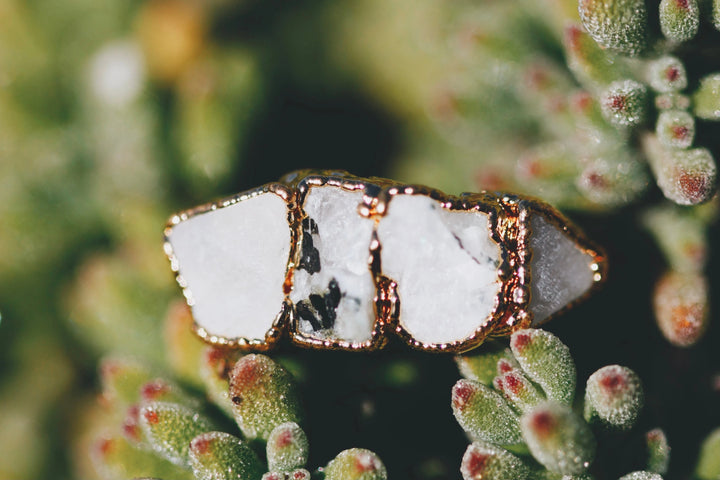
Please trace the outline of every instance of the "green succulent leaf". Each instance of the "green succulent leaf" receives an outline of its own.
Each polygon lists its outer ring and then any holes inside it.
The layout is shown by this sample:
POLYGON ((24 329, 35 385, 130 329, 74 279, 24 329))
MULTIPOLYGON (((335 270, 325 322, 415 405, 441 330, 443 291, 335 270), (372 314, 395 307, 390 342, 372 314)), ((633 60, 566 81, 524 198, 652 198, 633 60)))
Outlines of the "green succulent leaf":
POLYGON ((601 368, 594 373, 588 378, 585 395, 585 419, 589 421, 596 417, 608 425, 617 428, 627 430, 633 426, 643 406, 643 390, 638 376, 628 368, 616 365, 612 365, 601 368))
POLYGON ((501 448, 487 443, 476 441, 469 445, 463 456, 460 470, 464 480, 524 480, 529 477, 530 471, 520 458, 501 448))
POLYGON ((227 433, 221 432, 207 432, 199 435, 192 439, 189 448, 189 460, 194 474, 197 480, 260 480, 264 472, 264 468, 254 451, 239 439, 227 433))
POLYGON ((635 56, 642 52, 646 46, 647 38, 647 13, 644 0, 579 0, 579 13, 584 26, 596 42, 601 46, 629 56, 635 56))
POLYGON ((670 455, 670 447, 666 436, 663 430, 656 428, 646 433, 646 441, 648 453, 647 471, 653 472, 662 475, 666 473, 669 465, 670 455))
POLYGON ((324 467, 325 480, 387 480, 387 474, 385 466, 376 454, 368 450, 357 448, 345 450, 339 454, 324 467))
POLYGON ((275 427, 286 422, 301 423, 301 408, 292 377, 285 369, 266 356, 251 354, 243 357, 235 364, 230 374, 230 398, 233 404, 233 413, 238 424, 246 438, 267 440, 275 427))
POLYGON ((574 397, 576 382, 576 368, 568 347, 561 342, 557 337, 546 331, 538 329, 525 329, 514 332, 509 343, 513 353, 523 370, 530 379, 541 387, 548 398, 565 404, 570 405, 574 397))
POLYGON ((522 416, 521 421, 522 434, 529 449, 535 459, 552 472, 571 475, 583 473, 587 469, 594 458, 595 452, 595 440, 588 425, 566 405, 550 400, 539 405, 522 416))
POLYGON ((695 472, 698 477, 702 480, 715 480, 720 477, 720 427, 711 432, 705 439, 702 444, 698 461, 695 472))
POLYGON ((659 7, 659 16, 661 31, 665 37, 674 42, 684 42, 693 38, 698 33, 700 10, 697 0, 661 0, 659 7))
POLYGON ((309 445, 308 440, 303 430, 295 422, 288 422, 279 425, 274 428, 269 437, 266 446, 268 465, 269 470, 274 471, 288 471, 304 467, 307 461, 309 452, 309 445))
POLYGON ((514 445, 521 442, 521 436, 518 417, 503 397, 491 389, 476 381, 463 379, 458 381, 452 389, 452 406, 455 417, 462 428, 474 439, 501 445, 514 445))
POLYGON ((202 433, 216 430, 213 424, 207 419, 188 407, 180 404, 160 402, 155 402, 144 405, 139 411, 139 424, 145 437, 154 451, 160 456, 178 465, 186 468, 190 468, 189 450, 191 440, 202 433))

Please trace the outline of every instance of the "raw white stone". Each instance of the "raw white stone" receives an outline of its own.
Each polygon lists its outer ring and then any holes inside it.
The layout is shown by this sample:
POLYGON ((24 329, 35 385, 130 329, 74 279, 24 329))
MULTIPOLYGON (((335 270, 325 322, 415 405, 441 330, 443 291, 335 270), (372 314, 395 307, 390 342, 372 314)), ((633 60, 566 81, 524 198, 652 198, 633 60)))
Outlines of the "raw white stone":
POLYGON ((235 204, 195 216, 174 226, 168 238, 179 265, 179 272, 191 294, 187 296, 196 322, 211 334, 231 339, 240 338, 263 340, 281 310, 284 299, 283 286, 290 247, 290 228, 287 222, 286 201, 272 193, 264 193, 235 204))
POLYGON ((531 236, 529 243, 532 253, 532 259, 530 264, 531 286, 531 299, 528 307, 534 316, 533 325, 537 325, 570 302, 581 296, 592 286, 594 273, 590 266, 594 263, 593 257, 580 249, 572 239, 539 214, 535 214, 530 220, 531 236))
POLYGON ((484 324, 493 310, 501 284, 497 274, 501 252, 499 246, 490 239, 489 217, 483 213, 445 210, 438 201, 419 195, 398 195, 390 201, 387 215, 379 221, 378 237, 382 247, 381 260, 383 274, 397 282, 400 302, 400 323, 415 340, 428 344, 440 344, 465 340, 484 324))
MULTIPOLYGON (((317 233, 312 234, 312 242, 319 255, 319 271, 311 273, 301 267, 295 270, 293 290, 289 296, 298 309, 298 303, 303 302, 308 305, 310 295, 329 296, 330 283, 334 280, 340 291, 339 303, 335 306, 331 303, 327 308, 334 311, 335 318, 330 321, 332 328, 315 329, 310 321, 299 318, 298 327, 302 333, 320 338, 347 341, 357 343, 370 340, 375 318, 374 302, 375 292, 374 282, 369 268, 370 246, 374 222, 358 214, 357 210, 364 194, 360 191, 350 191, 334 186, 312 187, 305 198, 303 209, 317 227, 317 233)), ((314 309, 313 313, 320 322, 321 314, 314 309)))

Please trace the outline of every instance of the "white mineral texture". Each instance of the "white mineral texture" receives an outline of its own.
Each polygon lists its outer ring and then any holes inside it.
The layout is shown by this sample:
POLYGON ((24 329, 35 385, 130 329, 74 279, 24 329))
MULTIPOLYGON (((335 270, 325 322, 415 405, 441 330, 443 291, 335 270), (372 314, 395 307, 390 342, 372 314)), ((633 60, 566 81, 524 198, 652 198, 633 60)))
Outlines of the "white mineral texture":
POLYGON ((594 263, 594 258, 579 248, 574 241, 540 214, 534 214, 530 220, 531 234, 529 245, 532 251, 532 258, 530 266, 531 284, 531 298, 529 306, 534 316, 533 325, 537 325, 570 302, 581 296, 592 286, 594 273, 591 267, 594 263))
POLYGON ((493 310, 501 284, 497 275, 500 258, 500 247, 490 239, 489 219, 485 213, 454 211, 443 208, 440 202, 422 195, 398 195, 390 201, 387 215, 379 222, 378 235, 381 246, 381 261, 383 274, 397 282, 400 302, 400 324, 415 340, 427 344, 439 344, 464 341, 486 322, 493 310))
POLYGON ((273 193, 264 193, 235 204, 197 215, 177 224, 172 229, 168 238, 179 266, 179 273, 187 285, 186 293, 196 322, 210 334, 230 339, 239 338, 263 340, 281 310, 284 299, 283 286, 290 247, 290 228, 287 222, 287 209, 285 200, 273 193))
MULTIPOLYGON (((319 338, 361 343, 370 340, 374 325, 375 315, 374 305, 375 289, 373 278, 369 267, 370 247, 374 222, 358 214, 358 208, 363 196, 362 191, 350 191, 334 186, 311 187, 302 206, 308 217, 302 235, 312 235, 312 248, 317 250, 317 264, 313 267, 303 267, 302 263, 295 271, 293 290, 289 296, 296 306, 299 332, 319 338), (311 295, 315 295, 316 303, 322 297, 321 309, 312 306, 311 295), (314 223, 311 234, 308 223, 311 219, 314 223)), ((303 240, 303 250, 310 246, 303 240)))

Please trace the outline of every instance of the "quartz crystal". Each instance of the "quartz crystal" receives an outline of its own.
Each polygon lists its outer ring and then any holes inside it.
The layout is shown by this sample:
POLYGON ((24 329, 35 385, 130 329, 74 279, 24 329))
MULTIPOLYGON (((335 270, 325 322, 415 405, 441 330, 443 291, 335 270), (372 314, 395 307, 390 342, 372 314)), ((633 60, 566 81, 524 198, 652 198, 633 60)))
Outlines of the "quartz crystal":
POLYGON ((271 191, 223 207, 212 209, 179 222, 171 228, 167 238, 179 269, 179 282, 185 286, 185 294, 192 309, 195 322, 210 335, 231 339, 244 338, 250 340, 264 341, 282 309, 284 300, 283 285, 290 252, 290 228, 287 221, 287 205, 285 200, 271 191))
POLYGON ((299 261, 294 275, 293 288, 290 298, 295 306, 297 329, 301 334, 317 338, 360 343, 370 341, 375 319, 374 301, 375 293, 374 279, 369 267, 370 245, 374 223, 371 219, 360 216, 357 211, 364 193, 360 190, 351 191, 335 186, 316 186, 310 188, 301 207, 307 216, 302 221, 302 236, 299 261))
POLYGON ((497 273, 500 257, 500 247, 490 239, 488 215, 480 212, 454 211, 444 208, 440 202, 429 197, 420 195, 397 195, 390 201, 386 216, 379 222, 378 237, 381 247, 382 273, 396 282, 400 306, 400 325, 418 342, 435 345, 464 341, 488 321, 496 305, 496 299, 501 286, 497 273))
POLYGON ((563 231, 554 225, 540 213, 535 213, 530 220, 531 237, 529 242, 532 253, 532 259, 530 264, 531 290, 530 310, 533 314, 533 325, 537 325, 568 304, 582 296, 594 284, 594 270, 595 260, 591 255, 580 249, 576 243, 563 231))

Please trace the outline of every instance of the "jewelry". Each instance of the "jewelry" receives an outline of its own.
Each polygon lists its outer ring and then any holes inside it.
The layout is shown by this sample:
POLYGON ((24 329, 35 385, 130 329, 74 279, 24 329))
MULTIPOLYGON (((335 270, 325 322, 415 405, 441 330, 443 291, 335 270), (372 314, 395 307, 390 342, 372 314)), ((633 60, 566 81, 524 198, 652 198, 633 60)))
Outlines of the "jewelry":
POLYGON ((515 195, 486 192, 451 196, 425 186, 399 185, 387 179, 355 177, 344 172, 302 171, 286 175, 282 180, 171 216, 165 231, 165 251, 194 316, 196 334, 209 343, 259 351, 270 349, 286 335, 292 343, 305 347, 353 350, 381 349, 393 334, 412 347, 429 351, 463 352, 479 345, 488 336, 508 335, 516 329, 541 324, 587 296, 605 276, 606 258, 564 216, 542 201, 515 195))

